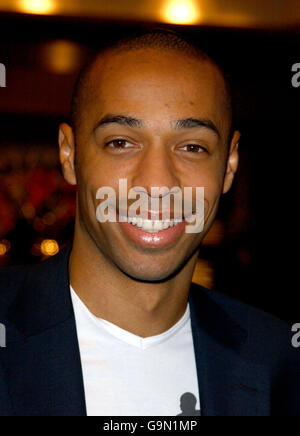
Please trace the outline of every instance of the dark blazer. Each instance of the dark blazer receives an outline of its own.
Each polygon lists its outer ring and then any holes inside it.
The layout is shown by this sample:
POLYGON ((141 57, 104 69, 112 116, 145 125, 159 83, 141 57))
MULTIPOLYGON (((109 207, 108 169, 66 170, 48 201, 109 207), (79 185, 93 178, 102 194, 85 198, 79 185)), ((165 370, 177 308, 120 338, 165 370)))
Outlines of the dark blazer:
MULTIPOLYGON (((0 322, 6 326, 6 347, 0 348, 0 415, 35 416, 75 416, 86 415, 85 399, 80 357, 75 321, 69 287, 68 262, 72 246, 68 246, 55 256, 37 265, 26 267, 13 267, 0 270, 0 322)), ((192 284, 189 297, 192 330, 195 352, 202 416, 266 416, 271 415, 300 416, 300 350, 291 346, 292 328, 271 316, 216 292, 192 284)))

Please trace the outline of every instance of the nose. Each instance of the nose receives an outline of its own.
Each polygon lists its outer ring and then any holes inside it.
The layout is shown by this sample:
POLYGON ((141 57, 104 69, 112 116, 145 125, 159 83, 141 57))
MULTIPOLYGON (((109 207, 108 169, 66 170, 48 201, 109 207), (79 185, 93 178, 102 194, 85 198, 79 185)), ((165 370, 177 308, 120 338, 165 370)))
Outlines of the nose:
POLYGON ((155 187, 160 188, 167 187, 169 190, 175 186, 181 186, 175 170, 170 153, 162 143, 157 143, 149 147, 139 162, 138 167, 132 179, 132 187, 137 186, 142 187, 147 190, 148 195, 151 196, 151 188, 155 187))

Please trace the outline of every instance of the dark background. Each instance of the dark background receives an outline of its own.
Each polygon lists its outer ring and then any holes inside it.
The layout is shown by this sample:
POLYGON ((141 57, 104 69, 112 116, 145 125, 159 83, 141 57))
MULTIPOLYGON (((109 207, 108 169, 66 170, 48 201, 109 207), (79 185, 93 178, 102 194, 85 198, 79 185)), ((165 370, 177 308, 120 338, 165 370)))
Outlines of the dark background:
MULTIPOLYGON (((292 323, 300 321, 300 304, 298 278, 298 218, 299 131, 300 88, 293 88, 291 84, 293 63, 300 62, 300 28, 256 29, 164 25, 179 30, 205 48, 221 62, 233 83, 237 116, 236 122, 242 134, 240 145, 240 165, 233 188, 222 200, 217 221, 200 252, 198 280, 202 283, 258 307, 292 323)), ((61 248, 72 239, 75 191, 64 183, 58 164, 57 143, 57 128, 59 123, 68 119, 70 97, 76 74, 87 56, 108 41, 142 28, 149 27, 149 23, 120 20, 50 17, 0 13, 0 61, 7 67, 7 88, 0 88, 0 241, 6 250, 0 257, 0 266, 38 262, 48 257, 39 250, 43 239, 55 239, 61 248), (72 68, 59 74, 47 66, 45 53, 49 43, 59 40, 72 41, 77 48, 77 57, 72 68)))

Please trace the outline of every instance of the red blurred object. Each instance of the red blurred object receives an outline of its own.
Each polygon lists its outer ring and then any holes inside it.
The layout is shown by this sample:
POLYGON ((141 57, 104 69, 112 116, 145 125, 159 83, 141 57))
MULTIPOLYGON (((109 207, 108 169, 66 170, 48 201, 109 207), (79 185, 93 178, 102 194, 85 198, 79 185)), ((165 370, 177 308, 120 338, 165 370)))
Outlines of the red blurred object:
POLYGON ((17 215, 16 210, 12 202, 8 200, 4 194, 0 191, 0 237, 4 236, 6 234, 13 229, 16 223, 17 219, 17 215))
POLYGON ((76 187, 67 184, 59 170, 55 167, 48 167, 38 166, 33 168, 13 169, 6 173, 0 175, 0 180, 2 188, 0 192, 0 237, 4 237, 8 232, 12 230, 16 224, 18 219, 26 219, 31 226, 36 230, 36 224, 37 220, 42 221, 46 224, 39 228, 41 232, 48 226, 52 228, 59 228, 64 226, 75 217, 75 197, 76 187), (43 217, 51 212, 53 218, 43 221, 43 217))
POLYGON ((40 168, 33 168, 27 175, 27 188, 28 196, 27 201, 37 210, 41 208, 45 200, 58 189, 60 180, 60 173, 55 170, 51 170, 40 168))

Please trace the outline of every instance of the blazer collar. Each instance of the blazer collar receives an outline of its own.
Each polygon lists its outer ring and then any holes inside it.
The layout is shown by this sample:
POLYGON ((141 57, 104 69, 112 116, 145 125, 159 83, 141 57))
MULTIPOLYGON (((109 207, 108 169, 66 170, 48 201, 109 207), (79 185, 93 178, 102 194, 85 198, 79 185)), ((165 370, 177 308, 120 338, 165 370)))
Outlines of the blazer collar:
MULTIPOLYGON (((206 416, 268 416, 270 412, 270 377, 268 368, 261 364, 255 362, 255 356, 249 356, 247 348, 247 331, 238 324, 209 294, 213 292, 192 283, 189 296, 191 319, 191 325, 193 337, 198 378, 198 383, 201 407, 201 415, 206 416)), ((243 324, 247 327, 247 315, 243 324)))
MULTIPOLYGON (((25 278, 23 288, 9 310, 9 317, 15 326, 19 329, 23 336, 28 337, 49 329, 66 320, 74 315, 70 293, 69 274, 69 259, 72 248, 71 244, 64 248, 55 256, 28 269, 28 273, 25 278)), ((208 290, 198 285, 191 283, 189 298, 192 328, 197 332, 202 331, 218 343, 237 352, 246 340, 247 332, 234 321, 227 314, 211 297, 208 290)))

